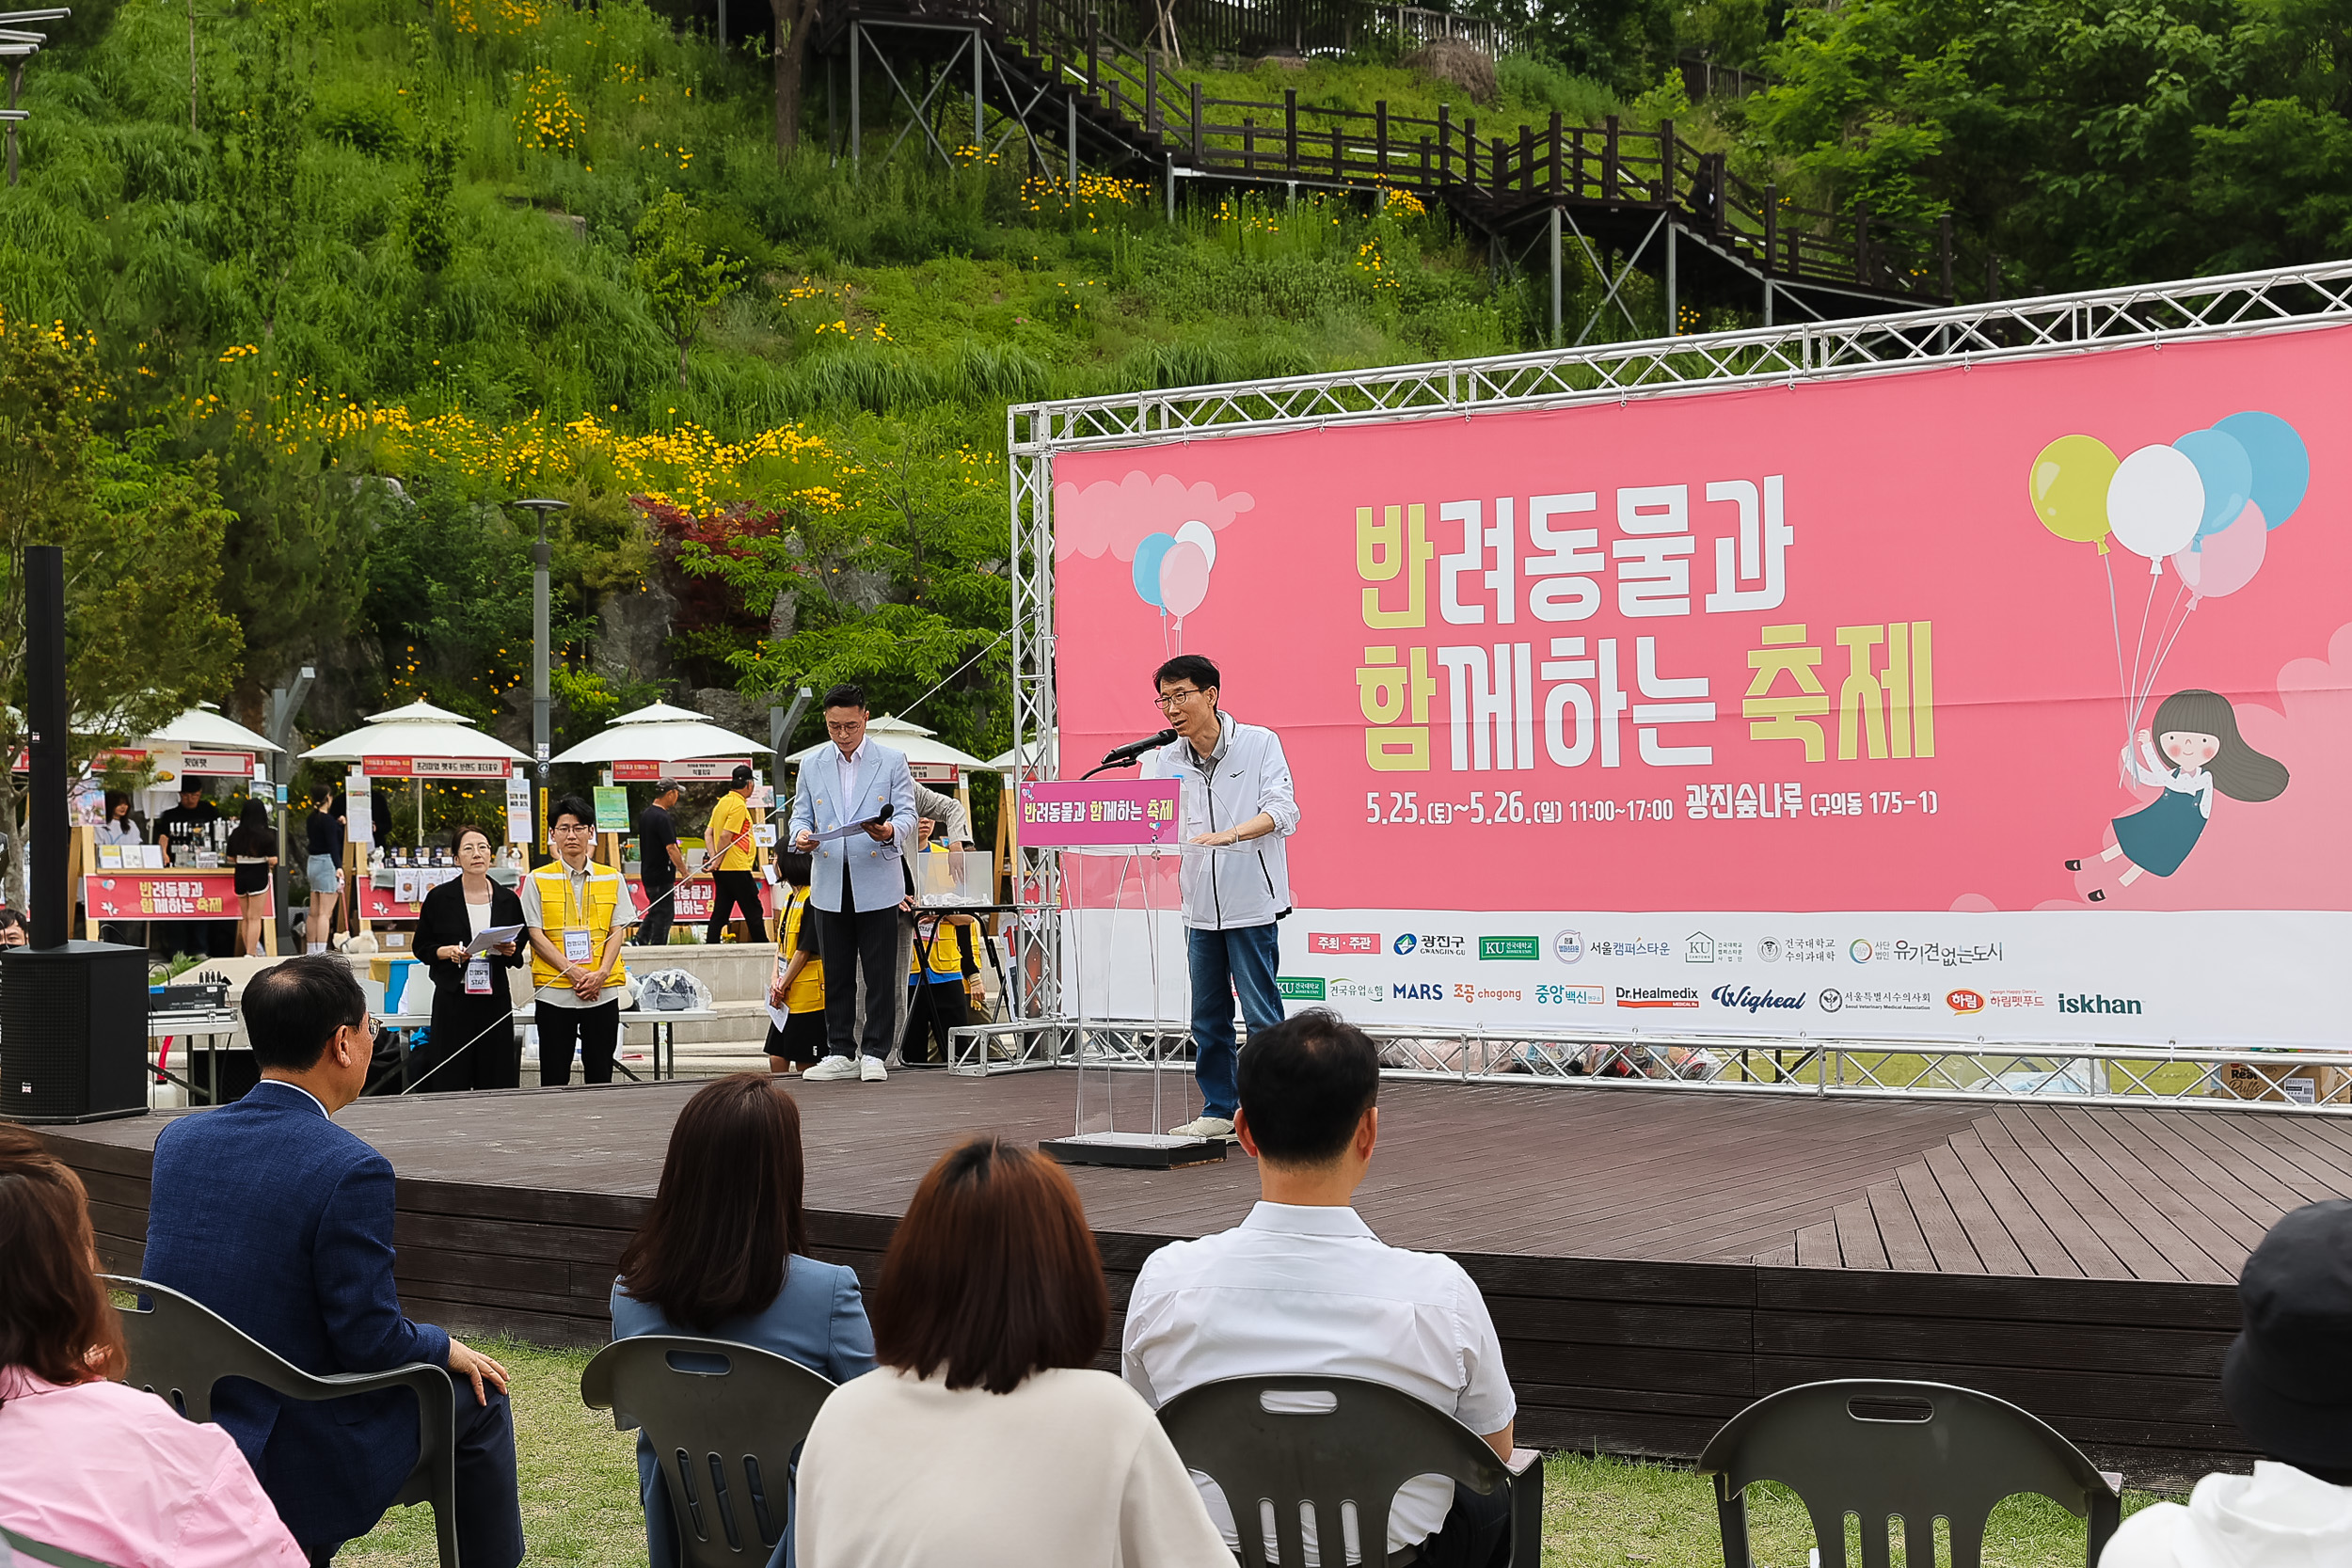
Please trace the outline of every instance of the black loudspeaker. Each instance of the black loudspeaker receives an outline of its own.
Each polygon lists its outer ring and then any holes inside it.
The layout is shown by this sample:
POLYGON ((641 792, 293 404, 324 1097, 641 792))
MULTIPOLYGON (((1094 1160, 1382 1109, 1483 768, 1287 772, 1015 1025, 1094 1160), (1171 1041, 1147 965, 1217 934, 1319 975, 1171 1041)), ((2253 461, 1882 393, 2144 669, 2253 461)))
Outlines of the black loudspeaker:
POLYGON ((73 1123, 141 1115, 147 1112, 147 952, 142 948, 73 940, 56 947, 0 949, 0 1117, 28 1123, 73 1123))

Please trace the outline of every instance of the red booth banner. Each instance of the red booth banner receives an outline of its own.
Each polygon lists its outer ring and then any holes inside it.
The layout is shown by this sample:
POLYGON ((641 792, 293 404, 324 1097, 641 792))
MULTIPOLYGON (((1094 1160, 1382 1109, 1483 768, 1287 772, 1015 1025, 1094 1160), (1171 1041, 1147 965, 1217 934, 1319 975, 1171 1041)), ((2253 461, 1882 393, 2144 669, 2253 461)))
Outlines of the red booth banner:
POLYGON ((667 778, 684 782, 726 781, 738 766, 751 766, 748 756, 719 759, 705 758, 667 762, 638 760, 620 760, 612 765, 614 783, 644 783, 667 778))
MULTIPOLYGON (((153 921, 236 919, 241 913, 231 868, 207 870, 175 869, 145 871, 111 871, 84 878, 84 901, 87 919, 106 921, 153 921)), ((274 895, 265 894, 262 911, 275 917, 274 895)))
POLYGON ((371 779, 432 778, 504 778, 511 772, 510 760, 502 758, 403 757, 371 755, 362 758, 362 772, 371 779))

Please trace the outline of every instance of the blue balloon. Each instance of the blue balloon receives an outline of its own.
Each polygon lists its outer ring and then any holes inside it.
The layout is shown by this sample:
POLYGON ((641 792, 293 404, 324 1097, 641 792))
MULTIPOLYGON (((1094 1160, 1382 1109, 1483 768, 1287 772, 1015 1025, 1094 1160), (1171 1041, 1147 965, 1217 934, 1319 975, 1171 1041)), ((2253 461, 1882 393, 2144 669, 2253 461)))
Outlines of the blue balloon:
POLYGON ((1162 558, 1176 542, 1172 534, 1155 531, 1137 545, 1133 565, 1133 582, 1136 593, 1146 603, 1157 608, 1165 608, 1160 595, 1159 579, 1162 558))
POLYGON ((2269 413, 2248 410, 2217 421, 2214 428, 2233 436, 2244 448, 2251 463, 2252 478, 2249 499, 2260 508, 2269 528, 2276 529, 2298 508, 2307 492, 2310 477, 2310 456, 2304 442, 2290 422, 2269 413))
POLYGON ((2252 483, 2252 464, 2244 447, 2234 436, 2215 429, 2187 432, 2171 445, 2193 462, 2204 488, 2205 505, 2197 532, 2198 539, 2222 531, 2237 518, 2249 499, 2252 483))

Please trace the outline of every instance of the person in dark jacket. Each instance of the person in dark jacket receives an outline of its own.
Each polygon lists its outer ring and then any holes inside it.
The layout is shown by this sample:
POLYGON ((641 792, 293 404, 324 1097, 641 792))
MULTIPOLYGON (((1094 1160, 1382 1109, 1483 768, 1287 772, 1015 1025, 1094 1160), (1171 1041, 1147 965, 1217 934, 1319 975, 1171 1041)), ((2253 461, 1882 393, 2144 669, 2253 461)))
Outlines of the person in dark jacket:
POLYGON ((525 961, 518 940, 501 942, 477 955, 469 955, 468 946, 482 930, 523 926, 525 917, 516 893, 489 879, 492 847, 485 831, 469 826, 457 831, 454 848, 462 875, 430 890, 420 907, 414 951, 426 961, 434 988, 429 1033, 415 1053, 414 1069, 421 1088, 429 1091, 519 1087, 520 1047, 512 1023, 512 1006, 506 972, 525 961))

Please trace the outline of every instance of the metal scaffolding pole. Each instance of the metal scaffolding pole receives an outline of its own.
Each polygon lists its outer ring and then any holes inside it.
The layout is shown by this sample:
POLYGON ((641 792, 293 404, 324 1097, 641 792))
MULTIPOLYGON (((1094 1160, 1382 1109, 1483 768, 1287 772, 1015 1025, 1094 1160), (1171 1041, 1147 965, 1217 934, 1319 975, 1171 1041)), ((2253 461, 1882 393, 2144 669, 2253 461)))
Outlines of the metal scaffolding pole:
POLYGON ((1665 215, 1664 235, 1664 284, 1667 336, 1679 336, 1677 230, 1670 213, 1665 215))
POLYGON ((1550 344, 1555 348, 1560 346, 1564 328, 1562 228, 1562 212, 1555 206, 1549 211, 1550 344))
POLYGON ((850 28, 850 156, 853 170, 859 167, 861 159, 862 123, 861 80, 862 27, 853 20, 850 28))

